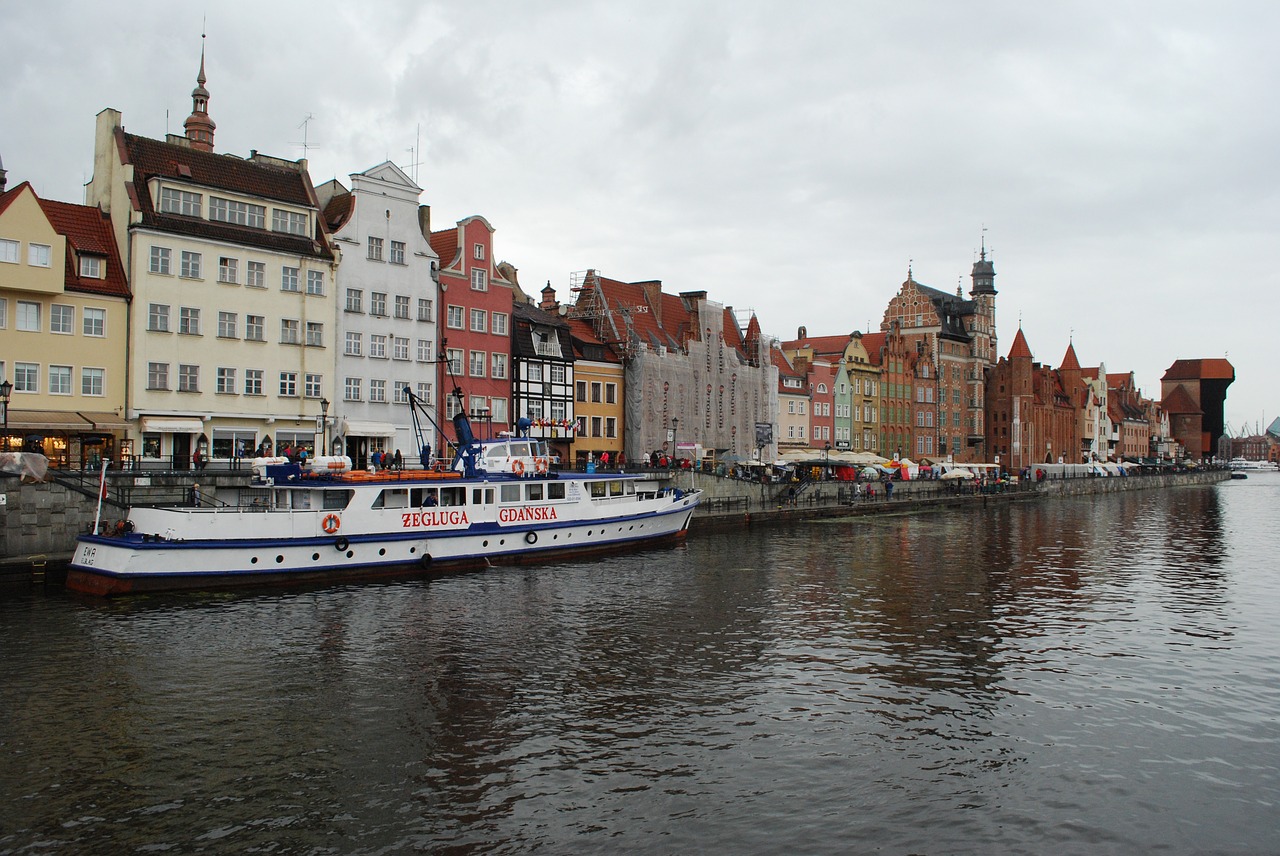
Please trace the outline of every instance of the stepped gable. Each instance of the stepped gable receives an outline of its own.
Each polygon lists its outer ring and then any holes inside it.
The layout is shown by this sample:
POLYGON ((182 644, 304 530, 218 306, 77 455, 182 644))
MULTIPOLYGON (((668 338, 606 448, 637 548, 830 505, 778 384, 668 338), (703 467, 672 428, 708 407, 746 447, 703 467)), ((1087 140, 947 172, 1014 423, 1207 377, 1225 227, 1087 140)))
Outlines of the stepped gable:
POLYGON ((98 208, 41 199, 37 196, 40 206, 56 231, 67 239, 64 287, 73 291, 129 299, 131 295, 117 250, 110 218, 98 208), (78 258, 82 254, 101 256, 105 262, 105 278, 81 277, 78 258))
POLYGON ((325 259, 333 258, 322 223, 318 221, 312 238, 170 213, 159 213, 153 206, 148 183, 153 178, 168 179, 212 191, 222 191, 314 209, 319 207, 304 169, 298 163, 281 161, 282 166, 194 149, 184 145, 157 141, 116 129, 125 162, 135 167, 131 196, 142 217, 141 226, 162 231, 325 259))

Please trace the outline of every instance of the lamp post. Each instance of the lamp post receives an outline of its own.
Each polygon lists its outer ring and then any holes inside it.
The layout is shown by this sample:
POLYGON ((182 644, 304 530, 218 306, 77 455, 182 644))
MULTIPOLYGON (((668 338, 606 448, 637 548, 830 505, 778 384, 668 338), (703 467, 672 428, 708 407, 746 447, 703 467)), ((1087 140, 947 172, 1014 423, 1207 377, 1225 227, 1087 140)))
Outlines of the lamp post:
POLYGON ((679 456, 678 447, 678 417, 672 417, 672 458, 673 468, 678 467, 679 456))
POLYGON ((316 456, 329 454, 327 434, 327 413, 330 403, 327 399, 322 397, 320 401, 321 414, 317 423, 317 432, 320 436, 320 441, 317 445, 316 456))
POLYGON ((830 479, 829 454, 832 447, 829 442, 825 444, 824 451, 824 479, 830 479))
POLYGON ((0 383, 0 401, 4 406, 3 428, 5 439, 5 451, 11 451, 8 421, 9 423, 9 407, 13 386, 12 382, 7 379, 0 383))

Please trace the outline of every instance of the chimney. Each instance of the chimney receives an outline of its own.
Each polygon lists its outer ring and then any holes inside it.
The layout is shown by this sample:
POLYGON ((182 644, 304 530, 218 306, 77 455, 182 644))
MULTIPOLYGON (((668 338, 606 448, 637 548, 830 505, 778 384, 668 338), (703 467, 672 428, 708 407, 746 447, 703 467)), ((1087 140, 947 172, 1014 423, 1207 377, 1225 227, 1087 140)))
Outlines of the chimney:
POLYGON ((429 240, 431 235, 431 228, 430 205, 420 205, 418 209, 418 219, 420 230, 423 236, 429 240))
POLYGON ((649 281, 647 282, 639 283, 643 291, 645 299, 653 316, 656 323, 659 328, 663 328, 661 281, 649 281))
POLYGON ((558 304, 555 291, 549 280, 547 284, 541 292, 541 299, 540 308, 546 311, 552 312, 556 310, 558 304))
POLYGON ((3 167, 2 157, 0 160, 0 193, 4 193, 7 183, 7 172, 3 167))

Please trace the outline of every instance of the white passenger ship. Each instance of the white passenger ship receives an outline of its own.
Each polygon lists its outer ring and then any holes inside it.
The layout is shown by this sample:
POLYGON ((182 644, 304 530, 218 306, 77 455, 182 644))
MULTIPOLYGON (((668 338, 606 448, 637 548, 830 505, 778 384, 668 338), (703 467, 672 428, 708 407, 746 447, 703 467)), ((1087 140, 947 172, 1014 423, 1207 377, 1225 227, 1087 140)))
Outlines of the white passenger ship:
POLYGON ((683 538, 702 492, 665 488, 636 475, 563 473, 555 471, 544 444, 532 439, 509 437, 476 445, 471 461, 456 459, 452 470, 351 471, 348 458, 317 458, 306 468, 277 459, 255 459, 252 483, 236 490, 235 502, 172 507, 133 507, 115 534, 80 536, 68 573, 67 588, 85 593, 111 595, 133 592, 378 578, 430 569, 545 561, 570 555, 623 550, 683 538))

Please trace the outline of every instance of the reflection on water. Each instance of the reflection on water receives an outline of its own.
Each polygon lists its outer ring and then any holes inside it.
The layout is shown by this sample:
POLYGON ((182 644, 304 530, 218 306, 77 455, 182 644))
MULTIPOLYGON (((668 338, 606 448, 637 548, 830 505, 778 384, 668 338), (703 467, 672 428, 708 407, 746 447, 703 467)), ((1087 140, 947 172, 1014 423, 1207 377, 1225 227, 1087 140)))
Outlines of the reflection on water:
POLYGON ((556 567, 489 571, 400 584, 261 594, 158 596, 104 603, 49 593, 1 602, 0 852, 200 852, 351 853, 432 852, 858 852, 1260 852, 1272 847, 1280 739, 1274 558, 1280 476, 1224 485, 996 507, 971 512, 818 522, 794 528, 704 535, 677 549, 556 567))

